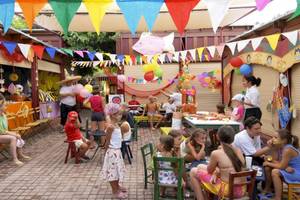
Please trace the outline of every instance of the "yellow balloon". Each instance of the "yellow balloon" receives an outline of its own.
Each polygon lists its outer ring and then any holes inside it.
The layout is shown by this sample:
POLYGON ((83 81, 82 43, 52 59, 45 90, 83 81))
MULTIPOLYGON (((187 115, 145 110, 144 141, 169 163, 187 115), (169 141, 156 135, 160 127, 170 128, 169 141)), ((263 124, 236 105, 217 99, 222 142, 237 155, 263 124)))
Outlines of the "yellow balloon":
POLYGON ((156 63, 149 63, 151 64, 147 64, 143 66, 143 71, 146 73, 152 71, 157 71, 155 70, 161 67, 156 63))
POLYGON ((83 87, 90 93, 94 92, 93 91, 93 86, 89 84, 87 84, 83 87))

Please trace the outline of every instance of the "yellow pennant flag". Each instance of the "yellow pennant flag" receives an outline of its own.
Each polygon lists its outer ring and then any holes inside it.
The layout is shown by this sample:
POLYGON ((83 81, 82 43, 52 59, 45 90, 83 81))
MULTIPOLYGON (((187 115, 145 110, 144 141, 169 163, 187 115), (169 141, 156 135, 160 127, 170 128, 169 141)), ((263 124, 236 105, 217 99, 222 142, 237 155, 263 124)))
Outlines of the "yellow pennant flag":
POLYGON ((48 0, 17 0, 23 12, 25 20, 30 31, 32 30, 32 26, 33 26, 34 19, 40 11, 45 5, 47 2, 48 4, 48 0))
POLYGON ((270 46, 272 49, 273 50, 275 50, 277 46, 280 35, 281 34, 272 34, 274 35, 270 35, 265 37, 268 41, 270 46))
POLYGON ((113 0, 83 0, 83 2, 85 5, 87 9, 91 20, 97 34, 101 33, 100 32, 100 27, 104 16, 107 9, 113 2, 113 0))
POLYGON ((128 66, 130 64, 131 60, 130 56, 129 55, 125 55, 125 62, 128 66))
POLYGON ((155 54, 157 55, 154 55, 152 59, 152 63, 157 63, 159 55, 155 54))
POLYGON ((200 61, 202 61, 202 56, 204 49, 204 47, 200 47, 202 48, 197 48, 198 56, 200 61))

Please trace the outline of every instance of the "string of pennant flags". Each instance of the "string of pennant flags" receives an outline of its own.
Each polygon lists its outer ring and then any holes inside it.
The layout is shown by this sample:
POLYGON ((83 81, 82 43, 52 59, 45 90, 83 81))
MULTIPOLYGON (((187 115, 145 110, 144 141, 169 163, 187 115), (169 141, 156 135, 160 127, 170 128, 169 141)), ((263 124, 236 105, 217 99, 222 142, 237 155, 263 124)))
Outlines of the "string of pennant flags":
MULTIPOLYGON (((230 50, 233 55, 242 51, 251 43, 252 49, 256 50, 265 38, 272 50, 275 51, 281 36, 286 37, 292 45, 296 45, 298 41, 299 29, 294 31, 274 34, 256 38, 227 43, 219 46, 215 46, 201 47, 194 49, 179 51, 172 53, 166 53, 154 55, 124 55, 108 53, 84 51, 78 50, 73 50, 65 48, 60 49, 63 52, 73 57, 77 55, 82 58, 87 56, 91 61, 76 61, 72 62, 77 66, 86 67, 95 67, 98 65, 110 66, 114 64, 118 65, 136 65, 154 62, 161 63, 169 63, 178 62, 187 58, 192 61, 199 61, 201 62, 208 61, 215 57, 217 52, 221 58, 226 45, 230 50)), ((36 45, 19 43, 8 41, 0 41, 0 45, 4 46, 10 55, 14 54, 17 48, 27 60, 32 62, 34 54, 40 59, 42 59, 45 52, 53 59, 59 49, 43 45, 36 45)))
MULTIPOLYGON (((58 0, 0 0, 0 20, 4 27, 4 33, 8 30, 11 25, 15 11, 15 3, 17 2, 22 10, 26 22, 29 29, 31 30, 36 16, 40 13, 47 3, 50 5, 58 22, 65 33, 67 33, 71 22, 74 16, 81 5, 82 2, 87 10, 94 28, 97 33, 100 33, 101 23, 105 14, 115 1, 124 16, 129 28, 132 33, 134 34, 141 18, 144 17, 150 32, 163 5, 164 2, 179 33, 182 34, 189 20, 190 14, 195 7, 200 1, 200 0, 150 0, 100 0, 70 0, 66 1, 58 0)), ((230 2, 229 0, 203 0, 203 2, 206 6, 208 10, 212 26, 215 32, 225 17, 229 8, 230 2)), ((256 0, 256 6, 258 10, 263 10, 267 4, 271 2, 271 0, 256 0)), ((299 15, 300 6, 298 6, 293 17, 295 17, 299 15)))

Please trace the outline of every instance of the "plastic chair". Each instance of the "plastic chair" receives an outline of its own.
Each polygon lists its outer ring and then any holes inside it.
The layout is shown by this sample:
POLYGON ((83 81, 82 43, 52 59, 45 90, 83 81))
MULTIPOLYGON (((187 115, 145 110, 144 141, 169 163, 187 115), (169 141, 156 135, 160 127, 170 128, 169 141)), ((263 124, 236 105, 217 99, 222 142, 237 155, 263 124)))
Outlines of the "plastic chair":
POLYGON ((299 189, 300 191, 300 183, 289 183, 285 181, 283 181, 287 184, 288 188, 288 199, 291 200, 299 200, 300 198, 299 189))
POLYGON ((74 142, 72 141, 65 141, 63 142, 68 143, 68 147, 65 159, 65 162, 64 163, 66 164, 68 160, 70 154, 71 154, 71 158, 75 157, 75 164, 79 164, 80 162, 80 157, 79 150, 77 150, 74 142))
MULTIPOLYGON (((177 190, 176 198, 175 199, 179 200, 183 200, 184 198, 183 185, 182 179, 184 171, 184 160, 183 158, 169 157, 158 157, 154 156, 154 175, 155 179, 154 184, 154 199, 156 200, 163 199, 167 199, 165 198, 160 197, 160 187, 167 187, 176 188, 177 190), (161 184, 159 181, 159 172, 162 171, 173 171, 177 176, 177 184, 161 184), (177 166, 176 169, 172 167, 169 168, 161 167, 160 162, 166 162, 171 164, 168 166, 173 166, 173 165, 177 166)), ((169 199, 171 198, 166 198, 169 199)))
POLYGON ((125 155, 127 155, 128 160, 129 164, 132 164, 131 160, 133 157, 132 152, 130 146, 130 142, 132 141, 128 140, 130 141, 122 141, 122 145, 121 150, 123 159, 125 159, 125 155))
POLYGON ((256 170, 252 170, 250 171, 234 172, 230 173, 229 178, 229 193, 228 198, 224 198, 230 200, 237 199, 235 198, 234 197, 234 187, 246 185, 247 187, 247 197, 248 195, 249 199, 253 199, 253 193, 255 185, 257 171, 256 170), (245 181, 241 183, 234 183, 234 180, 237 178, 243 178, 244 176, 245 180, 245 181))
POLYGON ((153 144, 151 143, 149 143, 141 147, 142 156, 143 160, 144 172, 144 189, 147 189, 147 184, 149 183, 153 183, 152 181, 148 181, 148 178, 152 177, 151 178, 153 181, 153 167, 151 167, 151 164, 153 156, 153 144))

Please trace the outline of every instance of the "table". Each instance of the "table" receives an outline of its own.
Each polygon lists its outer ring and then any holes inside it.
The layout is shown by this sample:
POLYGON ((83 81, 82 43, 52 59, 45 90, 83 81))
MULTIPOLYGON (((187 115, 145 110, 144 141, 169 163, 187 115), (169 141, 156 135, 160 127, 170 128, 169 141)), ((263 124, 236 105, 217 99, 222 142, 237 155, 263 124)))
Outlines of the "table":
POLYGON ((225 125, 232 126, 236 132, 238 132, 240 131, 240 127, 241 123, 239 122, 234 121, 230 120, 229 121, 215 120, 198 120, 197 118, 193 117, 184 117, 183 120, 183 122, 185 122, 190 125, 190 126, 195 128, 210 129, 216 129, 220 128, 220 127, 225 125))

